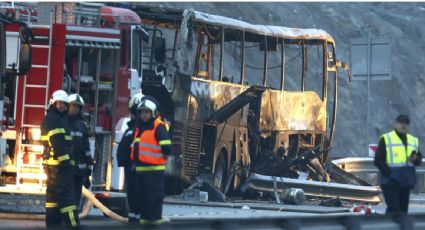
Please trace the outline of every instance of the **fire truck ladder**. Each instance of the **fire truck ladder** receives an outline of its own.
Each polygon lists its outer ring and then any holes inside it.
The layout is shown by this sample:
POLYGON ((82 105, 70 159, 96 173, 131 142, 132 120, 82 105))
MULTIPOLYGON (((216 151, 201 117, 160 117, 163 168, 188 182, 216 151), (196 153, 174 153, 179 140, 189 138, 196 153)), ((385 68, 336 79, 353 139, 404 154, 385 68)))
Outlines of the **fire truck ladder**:
MULTIPOLYGON (((50 24, 49 30, 48 41, 47 45, 31 45, 33 52, 37 52, 37 50, 47 50, 48 54, 48 58, 46 65, 32 65, 32 69, 46 69, 46 76, 39 76, 41 77, 45 77, 46 81, 46 84, 33 84, 27 83, 27 76, 24 77, 23 89, 23 95, 22 112, 23 116, 21 120, 21 126, 20 136, 18 140, 18 148, 16 178, 16 184, 19 189, 23 182, 21 179, 36 179, 38 182, 38 189, 42 190, 43 186, 43 180, 46 179, 41 158, 35 160, 36 163, 25 163, 23 158, 24 154, 26 148, 41 148, 41 145, 37 144, 32 144, 22 143, 22 138, 24 135, 24 130, 30 128, 40 128, 40 124, 31 124, 25 121, 25 116, 29 116, 26 109, 31 108, 41 109, 45 110, 48 102, 49 96, 50 71, 51 55, 52 31, 52 24, 50 24), (34 88, 43 89, 45 90, 44 101, 38 104, 30 104, 27 102, 26 91, 34 88)), ((36 151, 42 154, 42 149, 36 151)))

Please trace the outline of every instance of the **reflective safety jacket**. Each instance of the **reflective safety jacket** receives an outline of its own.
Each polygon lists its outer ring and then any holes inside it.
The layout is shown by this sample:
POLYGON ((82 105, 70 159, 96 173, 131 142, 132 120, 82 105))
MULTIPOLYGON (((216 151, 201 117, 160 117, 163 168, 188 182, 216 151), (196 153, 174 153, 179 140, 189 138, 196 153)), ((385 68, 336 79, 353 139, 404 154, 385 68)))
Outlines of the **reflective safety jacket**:
POLYGON ((163 116, 158 116, 156 119, 164 123, 165 129, 166 127, 167 132, 170 132, 170 127, 168 123, 164 121, 165 120, 161 117, 163 116))
POLYGON ((130 158, 133 162, 137 162, 140 166, 136 167, 136 171, 145 171, 160 170, 164 170, 167 156, 171 153, 170 149, 171 141, 168 132, 164 123, 160 119, 152 120, 146 124, 141 123, 141 125, 136 128, 134 132, 133 141, 131 145, 131 153, 130 158))
POLYGON ((61 113, 53 107, 47 111, 46 115, 43 120, 41 126, 41 140, 43 144, 44 148, 43 159, 43 164, 57 166, 61 165, 66 166, 75 166, 75 159, 72 154, 72 138, 68 129, 66 126, 61 113))
POLYGON ((413 187, 416 183, 416 171, 414 165, 410 160, 413 150, 420 154, 419 147, 419 142, 417 138, 410 134, 406 134, 406 143, 403 143, 402 139, 399 136, 396 131, 392 131, 381 136, 385 143, 386 163, 390 169, 390 173, 387 175, 381 175, 380 179, 380 183, 384 185, 387 184, 395 184, 413 187))
POLYGON ((386 146, 386 160, 387 164, 391 167, 399 167, 403 166, 412 165, 409 159, 413 151, 418 151, 419 142, 417 138, 410 134, 406 134, 407 141, 407 145, 406 147, 400 138, 395 131, 387 133, 382 136, 384 138, 386 146))
POLYGON ((72 136, 73 156, 75 156, 76 164, 79 170, 86 170, 91 168, 89 167, 93 164, 93 160, 90 151, 89 137, 86 126, 81 117, 75 117, 66 115, 66 124, 70 131, 70 135, 72 136))

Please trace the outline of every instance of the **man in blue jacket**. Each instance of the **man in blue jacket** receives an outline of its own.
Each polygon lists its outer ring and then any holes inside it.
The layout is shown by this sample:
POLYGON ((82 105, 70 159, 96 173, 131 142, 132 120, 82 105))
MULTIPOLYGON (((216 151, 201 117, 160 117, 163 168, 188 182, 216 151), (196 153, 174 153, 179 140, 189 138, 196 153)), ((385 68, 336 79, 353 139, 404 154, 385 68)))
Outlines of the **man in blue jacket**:
POLYGON ((381 136, 375 156, 374 163, 378 168, 380 172, 380 182, 385 201, 387 205, 386 214, 407 214, 408 210, 410 190, 416 185, 416 175, 415 166, 421 165, 422 156, 419 150, 419 142, 418 138, 408 133, 410 122, 408 115, 399 115, 396 119, 394 130, 381 136))
MULTIPOLYGON (((130 146, 133 141, 133 130, 137 127, 138 119, 138 115, 137 106, 144 96, 140 91, 132 97, 129 102, 129 108, 131 119, 127 124, 128 128, 126 129, 118 146, 117 153, 117 161, 119 167, 124 167, 126 184, 126 190, 127 200, 130 201, 134 200, 137 195, 137 189, 135 185, 136 176, 135 172, 131 172, 130 168, 132 164, 130 158, 130 154, 131 150, 130 146)), ((133 202, 128 202, 128 206, 129 210, 128 214, 129 224, 137 224, 140 218, 140 212, 137 208, 133 202)))

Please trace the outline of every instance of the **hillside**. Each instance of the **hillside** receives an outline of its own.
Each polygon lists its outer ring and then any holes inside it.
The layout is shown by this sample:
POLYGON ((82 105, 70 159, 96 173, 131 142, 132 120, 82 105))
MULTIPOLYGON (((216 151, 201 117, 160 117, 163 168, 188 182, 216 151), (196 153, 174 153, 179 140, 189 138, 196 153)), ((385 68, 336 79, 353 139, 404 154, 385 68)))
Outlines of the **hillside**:
MULTIPOLYGON (((422 53, 425 49, 424 39, 425 27, 420 25, 425 21, 425 3, 325 3, 271 3, 253 2, 249 3, 231 2, 211 2, 203 3, 199 2, 147 3, 136 3, 137 4, 185 9, 190 8, 207 13, 221 15, 246 21, 255 24, 262 24, 304 28, 316 28, 325 30, 334 37, 337 45, 337 58, 350 64, 350 38, 367 38, 368 34, 367 25, 371 27, 371 37, 383 37, 391 40, 391 80, 371 81, 370 88, 370 116, 369 143, 376 143, 381 133, 391 130, 394 119, 398 114, 403 113, 410 115, 412 123, 411 131, 423 141, 425 137, 425 113, 425 104, 423 100, 425 96, 425 75, 422 69, 425 63, 425 57, 422 53)), ((336 136, 331 157, 336 158, 347 156, 367 156, 366 125, 367 81, 354 81, 349 84, 345 72, 340 72, 339 102, 338 107, 336 136)), ((39 3, 38 7, 50 5, 52 3, 39 3)))
MULTIPOLYGON (((425 48, 424 38, 425 27, 419 25, 425 21, 425 3, 262 3, 258 2, 248 3, 228 3, 217 2, 213 3, 141 3, 145 5, 160 6, 164 7, 189 8, 212 14, 217 14, 243 20, 255 24, 264 24, 306 28, 316 28, 325 30, 333 36, 336 42, 338 59, 350 63, 350 38, 367 38, 368 33, 366 25, 371 26, 371 37, 383 37, 391 39, 391 80, 370 81, 370 116, 369 143, 376 143, 381 133, 385 132, 391 129, 395 117, 402 112, 411 116, 412 123, 411 131, 423 141, 425 135, 424 131, 425 105, 423 99, 425 95, 425 82, 422 67, 425 63, 425 56, 421 55, 425 48)), ((331 156, 335 158, 347 156, 367 156, 366 125, 367 81, 354 81, 348 84, 348 78, 341 71, 340 76, 339 98, 336 135, 334 146, 331 156)))

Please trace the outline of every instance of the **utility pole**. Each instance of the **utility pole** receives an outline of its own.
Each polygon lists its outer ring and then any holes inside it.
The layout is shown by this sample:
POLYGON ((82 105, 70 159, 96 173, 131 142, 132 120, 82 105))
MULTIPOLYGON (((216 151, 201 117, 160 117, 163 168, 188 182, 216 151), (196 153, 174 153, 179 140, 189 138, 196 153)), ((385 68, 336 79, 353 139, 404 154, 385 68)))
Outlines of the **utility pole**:
MULTIPOLYGON (((371 132, 371 118, 370 114, 371 94, 371 84, 376 80, 391 80, 391 40, 384 37, 372 37, 372 29, 370 24, 358 26, 363 37, 359 38, 355 38, 351 40, 351 55, 353 71, 353 80, 367 81, 366 103, 366 125, 358 128, 365 129, 365 134, 364 141, 366 142, 365 147, 366 153, 369 152, 370 136, 371 132), (356 47, 361 47, 361 49, 354 52, 353 51, 356 47), (365 32, 364 28, 367 28, 367 38, 364 33, 365 32), (366 65, 364 65, 364 61, 366 58, 366 65), (372 66, 373 63, 376 66, 372 66), (354 67, 355 63, 356 70, 354 67)), ((373 139, 371 143, 376 143, 373 139)), ((374 139, 375 135, 373 135, 374 139)))
POLYGON ((368 54, 367 65, 367 98, 366 121, 366 154, 369 150, 369 123, 370 121, 369 117, 370 97, 370 88, 371 68, 371 29, 370 25, 367 25, 368 31, 368 49, 367 56, 368 54))

